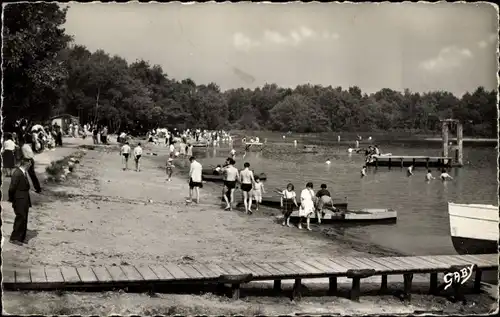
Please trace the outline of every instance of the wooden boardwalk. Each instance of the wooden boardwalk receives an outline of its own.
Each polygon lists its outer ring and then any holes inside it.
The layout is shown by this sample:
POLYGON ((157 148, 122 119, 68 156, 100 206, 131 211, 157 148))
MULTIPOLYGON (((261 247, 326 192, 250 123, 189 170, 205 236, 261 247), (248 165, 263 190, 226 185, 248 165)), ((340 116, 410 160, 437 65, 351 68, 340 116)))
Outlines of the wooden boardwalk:
POLYGON ((274 290, 281 290, 281 280, 295 280, 292 297, 300 297, 301 279, 322 278, 329 277, 329 293, 335 293, 337 289, 337 277, 346 277, 352 279, 351 299, 356 300, 360 297, 360 281, 371 276, 382 276, 381 291, 387 289, 387 275, 404 275, 404 293, 409 299, 413 274, 430 273, 430 293, 436 293, 438 288, 437 273, 455 271, 466 266, 474 265, 475 277, 475 289, 479 291, 482 271, 498 270, 498 254, 484 254, 482 255, 420 256, 394 257, 372 257, 362 258, 354 257, 314 258, 300 261, 257 263, 250 262, 210 264, 197 263, 185 264, 166 263, 153 265, 135 266, 130 265, 114 266, 41 268, 7 270, 2 269, 4 290, 60 290, 106 288, 124 288, 132 286, 147 286, 173 284, 231 284, 233 298, 238 298, 240 285, 252 281, 274 281, 274 290))
POLYGON ((426 168, 433 167, 452 167, 452 158, 448 157, 436 156, 411 156, 389 155, 373 155, 373 161, 365 163, 368 166, 372 166, 379 167, 377 166, 399 167, 397 166, 403 167, 412 165, 416 167, 418 166, 420 167, 425 166, 426 168))

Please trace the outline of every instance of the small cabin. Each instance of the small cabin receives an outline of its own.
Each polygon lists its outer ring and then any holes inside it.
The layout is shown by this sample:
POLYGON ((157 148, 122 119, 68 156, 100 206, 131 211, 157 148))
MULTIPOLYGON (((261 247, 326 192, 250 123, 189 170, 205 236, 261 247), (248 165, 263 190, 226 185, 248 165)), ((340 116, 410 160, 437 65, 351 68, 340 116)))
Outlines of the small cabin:
POLYGON ((60 126, 62 131, 64 132, 68 131, 70 123, 79 124, 79 118, 68 114, 64 114, 56 116, 55 116, 50 119, 50 125, 52 126, 56 125, 60 126))

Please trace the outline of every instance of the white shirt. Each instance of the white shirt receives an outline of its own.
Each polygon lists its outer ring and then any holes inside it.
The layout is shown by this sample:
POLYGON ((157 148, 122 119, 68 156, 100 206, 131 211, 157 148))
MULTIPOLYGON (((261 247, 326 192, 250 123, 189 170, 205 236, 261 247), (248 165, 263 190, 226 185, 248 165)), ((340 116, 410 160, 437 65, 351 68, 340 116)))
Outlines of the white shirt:
POLYGON ((291 199, 296 197, 296 193, 293 191, 283 190, 282 194, 283 196, 283 198, 287 199, 291 199))
POLYGON ((427 173, 426 176, 426 180, 432 180, 433 178, 432 174, 431 173, 427 173))
POLYGON ((174 152, 175 151, 175 147, 172 143, 169 148, 170 150, 170 152, 174 152))
POLYGON ((201 183, 202 181, 202 165, 198 162, 194 160, 191 164, 190 166, 190 170, 189 175, 193 182, 197 182, 201 183))
POLYGON ((16 146, 15 142, 13 140, 7 139, 9 140, 4 141, 3 150, 8 150, 12 151, 15 150, 15 146, 16 146))
POLYGON ((129 154, 131 150, 130 146, 126 144, 122 146, 121 151, 122 154, 129 154))
POLYGON ((233 156, 236 152, 233 148, 230 153, 231 153, 233 156))
POLYGON ((143 152, 141 147, 139 146, 138 146, 134 148, 134 156, 142 155, 142 151, 143 152))

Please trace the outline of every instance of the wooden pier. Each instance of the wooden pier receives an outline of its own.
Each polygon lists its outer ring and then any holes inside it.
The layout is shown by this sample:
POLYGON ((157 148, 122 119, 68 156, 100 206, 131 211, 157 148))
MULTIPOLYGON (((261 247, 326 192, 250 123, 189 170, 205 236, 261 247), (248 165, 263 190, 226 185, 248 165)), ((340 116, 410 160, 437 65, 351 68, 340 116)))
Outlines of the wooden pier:
POLYGON ((372 155, 373 161, 365 163, 368 166, 373 166, 377 167, 379 166, 398 167, 403 167, 412 165, 416 167, 451 167, 453 166, 451 157, 429 156, 413 156, 379 155, 372 155))
MULTIPOLYGON (((337 290, 337 277, 346 277, 353 280, 349 298, 357 301, 362 294, 360 290, 361 280, 373 276, 381 276, 381 292, 387 290, 388 275, 403 275, 405 297, 410 300, 413 274, 430 273, 430 294, 437 294, 439 290, 438 273, 456 272, 465 267, 473 265, 475 273, 474 290, 479 292, 482 272, 498 270, 498 254, 477 255, 426 256, 382 257, 347 257, 315 258, 299 261, 258 263, 248 262, 238 262, 214 264, 194 263, 187 264, 159 263, 155 265, 134 266, 130 265, 90 267, 43 267, 28 269, 3 269, 3 286, 5 290, 98 290, 137 287, 151 287, 172 284, 215 284, 222 290, 225 284, 230 284, 232 297, 239 298, 240 285, 253 281, 274 281, 274 290, 281 291, 281 280, 295 280, 292 298, 301 298, 301 279, 329 278, 329 294, 335 294, 337 290)), ((456 294, 460 294, 460 283, 452 285, 456 294)))

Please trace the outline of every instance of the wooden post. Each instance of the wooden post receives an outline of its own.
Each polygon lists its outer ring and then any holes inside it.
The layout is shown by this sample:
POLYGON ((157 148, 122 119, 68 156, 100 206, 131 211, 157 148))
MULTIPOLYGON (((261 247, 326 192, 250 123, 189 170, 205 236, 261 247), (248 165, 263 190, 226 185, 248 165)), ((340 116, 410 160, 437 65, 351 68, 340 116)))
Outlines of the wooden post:
POLYGON ((350 293, 350 299, 354 301, 358 301, 359 300, 360 292, 360 277, 356 277, 358 276, 352 278, 352 287, 350 293))
POLYGON ((329 280, 329 292, 327 292, 331 295, 335 293, 336 293, 337 289, 337 278, 335 277, 330 277, 329 280))
POLYGON ((292 297, 293 301, 295 299, 300 300, 301 298, 301 279, 295 279, 295 281, 293 287, 292 293, 292 297))
POLYGON ((462 123, 458 122, 457 123, 457 138, 458 156, 458 160, 457 162, 459 166, 462 166, 463 164, 463 127, 462 123))
POLYGON ((383 293, 387 292, 387 274, 386 276, 385 274, 380 277, 382 278, 381 283, 380 292, 383 293))
POLYGON ((274 280, 274 285, 273 287, 274 291, 278 292, 281 291, 281 280, 274 280))
POLYGON ((414 167, 415 169, 415 163, 416 159, 414 158, 413 157, 412 164, 414 167))
POLYGON ((428 156, 426 159, 426 169, 429 169, 429 162, 430 158, 428 156))
POLYGON ((389 158, 388 163, 388 168, 391 169, 391 158, 389 158))
POLYGON ((474 290, 476 293, 480 293, 481 289, 481 287, 482 271, 480 269, 476 268, 475 278, 474 285, 474 290))
POLYGON ((375 161, 375 167, 378 168, 378 159, 376 156, 375 161))
POLYGON ((411 290, 412 286, 413 274, 409 273, 403 275, 404 279, 404 295, 405 299, 410 300, 411 300, 411 290))
POLYGON ((232 295, 232 299, 236 300, 239 299, 240 295, 240 284, 232 284, 231 291, 232 295))
POLYGON ((404 166, 404 159, 403 158, 399 159, 401 160, 401 168, 405 167, 404 166))
POLYGON ((438 274, 436 273, 431 273, 430 276, 430 287, 429 292, 431 295, 435 295, 437 293, 438 281, 438 274))
POLYGON ((443 157, 448 157, 448 124, 446 121, 442 121, 442 131, 443 157))

